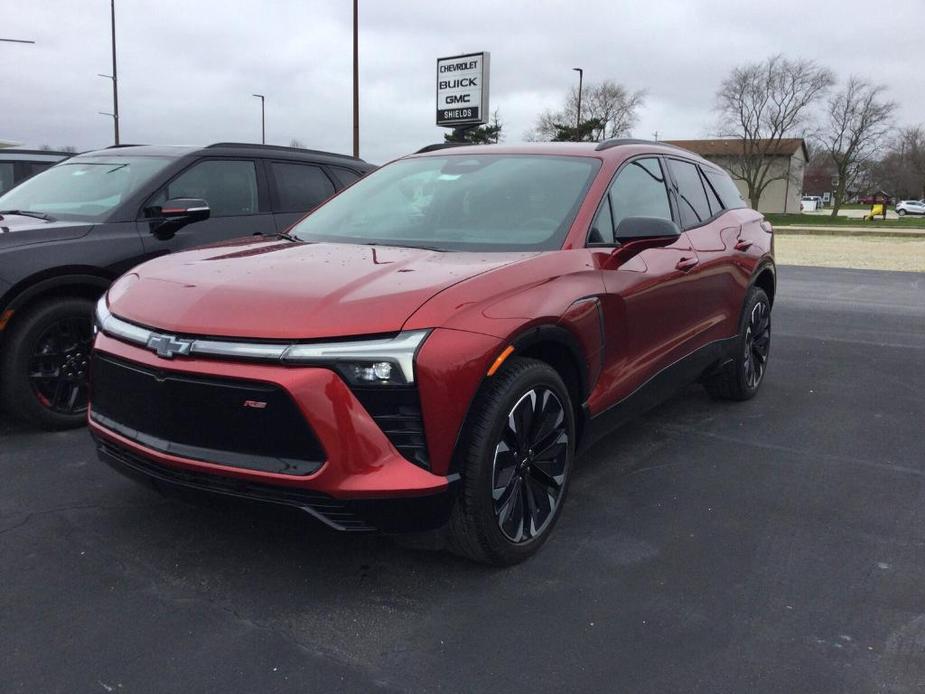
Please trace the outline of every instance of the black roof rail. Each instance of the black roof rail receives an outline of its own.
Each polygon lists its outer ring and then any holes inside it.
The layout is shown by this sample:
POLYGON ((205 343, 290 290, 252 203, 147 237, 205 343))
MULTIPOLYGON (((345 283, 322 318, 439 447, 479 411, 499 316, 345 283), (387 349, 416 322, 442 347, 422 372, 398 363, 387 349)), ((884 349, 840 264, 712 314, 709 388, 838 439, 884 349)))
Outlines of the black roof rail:
POLYGON ((130 147, 147 146, 143 144, 133 143, 128 144, 117 144, 108 146, 104 149, 125 148, 130 147))
POLYGON ((464 146, 474 146, 474 143, 445 142, 443 143, 436 143, 425 146, 415 152, 415 154, 426 153, 443 149, 464 146))
POLYGON ((615 138, 602 141, 595 147, 595 151, 600 151, 623 145, 654 145, 667 147, 675 149, 684 149, 675 145, 660 141, 631 138, 615 138))
POLYGON ((256 143, 224 142, 219 142, 208 145, 206 149, 225 147, 232 148, 266 149, 278 151, 284 151, 315 154, 346 159, 354 161, 365 162, 361 159, 350 155, 332 152, 310 149, 277 145, 268 145, 256 143))

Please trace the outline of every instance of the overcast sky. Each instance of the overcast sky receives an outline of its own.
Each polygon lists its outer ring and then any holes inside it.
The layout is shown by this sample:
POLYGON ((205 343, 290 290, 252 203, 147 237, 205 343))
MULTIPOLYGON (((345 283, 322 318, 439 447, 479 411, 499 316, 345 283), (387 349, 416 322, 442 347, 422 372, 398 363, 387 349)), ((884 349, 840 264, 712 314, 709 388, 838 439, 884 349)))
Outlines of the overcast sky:
MULTIPOLYGON (((484 50, 491 52, 491 108, 500 109, 506 142, 520 142, 541 110, 559 107, 577 76, 571 67, 583 67, 587 82, 608 78, 649 93, 634 136, 685 139, 711 135, 713 95, 733 65, 778 53, 817 60, 831 67, 842 80, 852 73, 880 80, 899 104, 900 124, 925 123, 925 5, 922 0, 855 1, 775 0, 693 0, 642 2, 607 0, 472 0, 452 3, 433 0, 360 0, 361 157, 378 164, 443 138, 435 124, 435 58, 484 50)), ((351 146, 351 0, 156 0, 116 0, 122 142, 193 144, 225 140, 260 141, 259 92, 267 96, 267 142, 286 145, 295 137, 309 147, 349 153, 351 146)), ((83 150, 112 144, 112 122, 96 112, 112 110, 111 83, 96 74, 111 72, 109 0, 0 0, 0 38, 33 39, 36 46, 0 43, 0 138, 28 145, 73 145, 83 150)))

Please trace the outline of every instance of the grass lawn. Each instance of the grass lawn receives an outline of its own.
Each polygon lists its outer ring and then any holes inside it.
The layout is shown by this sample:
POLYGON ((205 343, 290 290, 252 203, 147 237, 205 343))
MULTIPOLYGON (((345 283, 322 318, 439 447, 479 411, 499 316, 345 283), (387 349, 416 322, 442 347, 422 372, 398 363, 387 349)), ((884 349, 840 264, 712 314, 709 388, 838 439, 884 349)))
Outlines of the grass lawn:
POLYGON ((925 216, 917 217, 907 216, 901 219, 892 219, 884 220, 880 218, 873 221, 865 221, 859 218, 852 218, 839 216, 834 218, 828 215, 790 214, 766 214, 766 218, 775 226, 787 226, 791 225, 808 226, 842 226, 867 227, 885 229, 892 228, 925 229, 925 216))

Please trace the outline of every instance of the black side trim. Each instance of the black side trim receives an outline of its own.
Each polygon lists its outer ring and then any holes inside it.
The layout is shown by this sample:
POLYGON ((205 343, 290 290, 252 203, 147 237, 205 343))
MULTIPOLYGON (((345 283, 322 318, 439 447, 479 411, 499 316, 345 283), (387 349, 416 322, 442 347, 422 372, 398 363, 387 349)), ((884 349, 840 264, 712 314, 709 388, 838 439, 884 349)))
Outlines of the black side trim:
POLYGON ((622 400, 597 415, 590 417, 585 429, 586 433, 580 444, 583 449, 588 447, 628 421, 640 415, 661 403, 689 384, 698 380, 701 376, 726 360, 737 342, 738 335, 710 343, 663 369, 622 400))

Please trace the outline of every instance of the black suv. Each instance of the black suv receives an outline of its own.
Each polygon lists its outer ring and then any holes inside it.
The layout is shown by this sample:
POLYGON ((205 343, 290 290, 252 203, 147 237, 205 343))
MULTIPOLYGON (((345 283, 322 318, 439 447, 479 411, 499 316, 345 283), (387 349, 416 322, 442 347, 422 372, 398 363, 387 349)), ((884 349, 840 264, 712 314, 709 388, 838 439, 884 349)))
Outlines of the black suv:
POLYGON ((69 157, 72 153, 49 150, 37 150, 2 148, 0 152, 0 194, 4 193, 19 183, 69 157))
POLYGON ((87 364, 92 335, 93 303, 114 279, 145 259, 186 248, 254 234, 279 234, 310 210, 375 167, 350 156, 293 148, 220 142, 206 147, 154 146, 119 146, 74 156, 22 183, 0 197, 0 400, 7 412, 49 429, 83 425, 87 406, 87 364))

